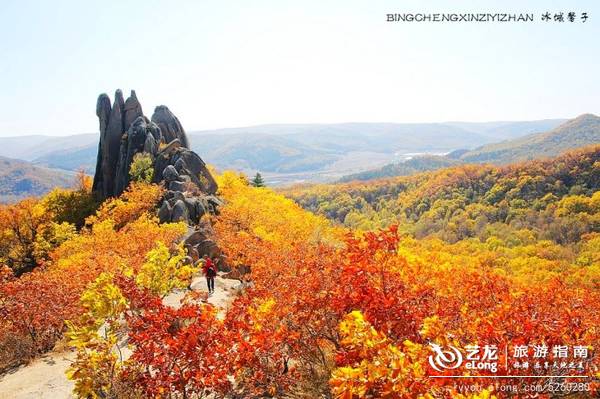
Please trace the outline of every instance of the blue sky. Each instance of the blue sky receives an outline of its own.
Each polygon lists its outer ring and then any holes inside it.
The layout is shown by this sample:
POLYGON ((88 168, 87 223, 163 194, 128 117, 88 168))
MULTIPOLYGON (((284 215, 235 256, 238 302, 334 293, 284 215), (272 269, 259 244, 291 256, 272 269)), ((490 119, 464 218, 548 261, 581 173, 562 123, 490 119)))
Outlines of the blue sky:
POLYGON ((1 1, 0 8, 0 136, 47 134, 59 135, 98 131, 94 104, 99 93, 135 89, 148 116, 158 104, 167 104, 189 130, 230 127, 269 123, 412 122, 515 120, 570 117, 587 112, 600 114, 600 1, 352 1, 109 1, 1 1), (590 17, 586 23, 477 24, 385 23, 386 13, 413 12, 534 12, 537 18, 544 12, 587 12, 590 17))

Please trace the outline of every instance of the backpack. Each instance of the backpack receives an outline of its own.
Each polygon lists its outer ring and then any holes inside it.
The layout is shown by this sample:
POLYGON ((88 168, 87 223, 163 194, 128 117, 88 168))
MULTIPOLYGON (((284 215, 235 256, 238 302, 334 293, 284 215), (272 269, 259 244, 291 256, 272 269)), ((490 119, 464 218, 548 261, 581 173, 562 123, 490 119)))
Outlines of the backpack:
POLYGON ((217 275, 216 266, 214 262, 210 261, 209 265, 207 267, 206 272, 206 276, 209 277, 214 277, 217 275))

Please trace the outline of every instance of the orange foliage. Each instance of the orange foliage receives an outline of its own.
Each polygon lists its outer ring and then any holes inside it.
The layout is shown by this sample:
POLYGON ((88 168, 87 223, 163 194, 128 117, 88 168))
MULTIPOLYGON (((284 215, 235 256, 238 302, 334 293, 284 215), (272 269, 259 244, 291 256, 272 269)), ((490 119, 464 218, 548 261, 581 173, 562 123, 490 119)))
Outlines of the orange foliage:
MULTIPOLYGON (((311 242, 297 237, 295 219, 280 211, 274 213, 264 188, 248 194, 243 188, 234 194, 243 197, 227 204, 215 226, 219 242, 231 262, 251 266, 253 284, 234 303, 225 320, 226 330, 235 335, 237 354, 232 365, 238 386, 247 395, 283 395, 316 397, 333 393, 342 397, 464 397, 454 389, 454 380, 447 378, 427 378, 434 372, 427 363, 430 343, 463 347, 476 343, 511 348, 516 345, 599 345, 600 297, 597 286, 588 284, 586 274, 575 273, 561 261, 563 269, 541 259, 561 256, 561 246, 540 243, 537 247, 508 249, 497 243, 465 242, 449 245, 437 240, 417 240, 401 236, 395 227, 383 231, 350 234, 342 247, 334 241, 311 242), (274 214, 287 220, 285 226, 270 225, 266 240, 263 230, 251 227, 274 214), (338 327, 357 310, 365 320, 361 328, 338 327), (252 213, 242 213, 238 208, 248 196, 254 197, 252 213), (524 273, 535 270, 539 277, 527 280, 524 273), (514 269, 520 263, 529 264, 527 268, 514 269)), ((499 382, 522 386, 527 380, 514 378, 506 380, 488 380, 491 391, 482 389, 477 397, 489 397, 499 382)), ((584 363, 586 375, 593 375, 598 356, 593 353, 584 363)), ((510 374, 531 374, 531 370, 511 370, 510 374)), ((480 380, 467 378, 464 382, 476 384, 480 380)), ((500 353, 499 364, 504 365, 505 355, 500 353)))
POLYGON ((161 241, 169 245, 184 233, 185 227, 181 224, 171 224, 159 225, 157 219, 147 213, 152 207, 159 189, 148 186, 136 186, 126 193, 125 199, 109 200, 93 218, 95 222, 91 228, 66 241, 52 252, 46 265, 16 279, 5 281, 0 287, 0 352, 5 356, 0 367, 4 367, 20 362, 23 358, 49 350, 63 333, 65 320, 73 318, 80 313, 79 298, 86 286, 102 272, 112 272, 128 268, 138 270, 144 262, 146 253, 156 246, 156 242, 161 241), (120 223, 122 228, 116 229, 120 223))
MULTIPOLYGON (((531 192, 540 182, 507 167, 502 187, 495 189, 493 168, 465 168, 442 172, 426 185, 418 175, 408 182, 421 197, 401 193, 405 217, 422 216, 444 221, 443 232, 452 232, 453 240, 415 239, 394 225, 382 230, 352 232, 331 226, 324 218, 303 211, 298 205, 266 188, 251 188, 241 176, 227 172, 218 179, 225 204, 214 219, 214 233, 229 265, 251 270, 251 281, 234 300, 221 322, 210 305, 187 303, 178 310, 165 306, 156 293, 139 285, 139 280, 122 271, 138 271, 158 240, 168 245, 184 231, 181 225, 159 225, 148 213, 161 192, 156 186, 137 185, 122 197, 108 202, 88 221, 90 228, 69 239, 50 253, 47 266, 16 279, 4 274, 0 297, 3 303, 0 342, 7 346, 12 333, 37 351, 47 350, 62 332, 65 319, 78 317, 84 310, 78 300, 85 288, 105 284, 109 288, 81 298, 102 305, 102 291, 111 292, 118 305, 109 324, 126 321, 133 354, 130 360, 120 363, 116 378, 149 397, 180 396, 296 397, 477 398, 512 397, 496 390, 501 382, 521 388, 528 380, 520 378, 486 379, 486 385, 470 396, 458 392, 452 377, 460 375, 464 384, 478 384, 475 375, 494 376, 494 370, 436 369, 428 360, 433 348, 490 345, 505 349, 498 352, 499 373, 516 376, 537 373, 542 384, 552 381, 571 382, 579 379, 561 376, 562 370, 507 369, 507 352, 517 345, 558 345, 600 347, 600 268, 596 254, 599 243, 596 232, 582 236, 578 246, 563 246, 558 241, 540 240, 532 230, 512 228, 507 236, 491 235, 482 239, 459 239, 461 226, 456 226, 450 215, 459 208, 468 227, 472 216, 489 206, 502 213, 502 206, 492 207, 497 195, 525 201, 526 208, 539 200, 551 214, 579 215, 585 223, 595 220, 597 195, 566 195, 559 202, 531 192), (486 199, 464 206, 470 192, 486 199), (473 185, 484 174, 486 187, 473 185)), ((114 362, 109 345, 101 346, 108 360, 93 370, 83 355, 74 368, 89 381, 96 375, 99 388, 80 383, 80 393, 105 395, 111 392, 113 380, 103 386, 100 379, 114 362)), ((593 349, 580 368, 568 372, 589 376, 591 395, 597 394, 596 364, 600 359, 593 349)), ((514 203, 507 208, 517 216, 521 205, 514 203)), ((552 398, 549 387, 537 397, 552 398)))

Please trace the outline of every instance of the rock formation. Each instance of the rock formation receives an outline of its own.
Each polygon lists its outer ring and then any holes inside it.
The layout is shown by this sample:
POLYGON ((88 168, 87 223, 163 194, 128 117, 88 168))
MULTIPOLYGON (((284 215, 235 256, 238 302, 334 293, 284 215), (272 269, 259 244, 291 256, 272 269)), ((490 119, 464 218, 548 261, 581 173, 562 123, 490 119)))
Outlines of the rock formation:
POLYGON ((185 132, 177 117, 164 105, 157 106, 151 120, 144 116, 141 105, 134 90, 125 101, 121 91, 117 89, 113 105, 106 94, 101 94, 97 102, 96 113, 99 119, 100 133, 96 171, 94 178, 93 190, 101 200, 121 194, 129 185, 131 164, 138 153, 150 156, 153 163, 154 174, 153 182, 164 185, 167 190, 158 211, 160 222, 184 221, 191 225, 197 224, 205 213, 216 213, 221 201, 215 196, 217 185, 202 159, 189 148, 189 142, 185 132))
POLYGON ((165 142, 169 143, 177 138, 182 146, 189 149, 189 143, 187 137, 183 128, 177 117, 165 105, 161 105, 156 107, 151 119, 156 124, 159 126, 165 138, 165 142))

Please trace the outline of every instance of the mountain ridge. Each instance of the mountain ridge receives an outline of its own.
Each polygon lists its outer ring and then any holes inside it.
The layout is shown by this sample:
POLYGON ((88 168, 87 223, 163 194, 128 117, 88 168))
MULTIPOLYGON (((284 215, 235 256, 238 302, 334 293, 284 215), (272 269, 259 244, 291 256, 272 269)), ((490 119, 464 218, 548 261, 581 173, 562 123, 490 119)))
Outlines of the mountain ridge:
POLYGON ((466 153, 461 155, 460 160, 467 162, 489 162, 497 164, 503 164, 537 158, 541 156, 554 156, 564 151, 600 142, 600 117, 587 113, 567 121, 555 128, 544 133, 527 135, 516 139, 482 146, 466 153))
POLYGON ((73 187, 75 180, 75 173, 71 172, 50 169, 34 165, 26 161, 0 156, 0 203, 13 202, 31 196, 37 196, 42 195, 56 187, 73 187))
POLYGON ((426 156, 414 157, 404 162, 388 164, 382 167, 342 177, 339 181, 368 180, 384 177, 403 176, 425 171, 434 170, 458 164, 480 164, 488 163, 500 165, 557 156, 566 151, 600 143, 600 117, 587 113, 566 121, 555 127, 545 132, 528 134, 521 137, 505 140, 496 143, 486 144, 471 150, 465 149, 459 149, 439 157, 426 156))
MULTIPOLYGON (((354 122, 334 124, 272 124, 188 132, 193 151, 204 153, 206 161, 219 169, 232 168, 250 174, 260 171, 269 182, 293 183, 298 179, 312 181, 332 181, 345 175, 358 172, 401 159, 410 153, 443 153, 465 147, 472 148, 511 136, 542 130, 548 126, 557 124, 562 120, 542 120, 538 121, 474 122, 422 123, 382 123, 354 122)), ((82 169, 91 174, 94 170, 97 150, 97 134, 88 134, 54 137, 34 135, 23 138, 13 137, 0 137, 0 155, 27 160, 41 166, 63 169, 72 171, 82 169)))

